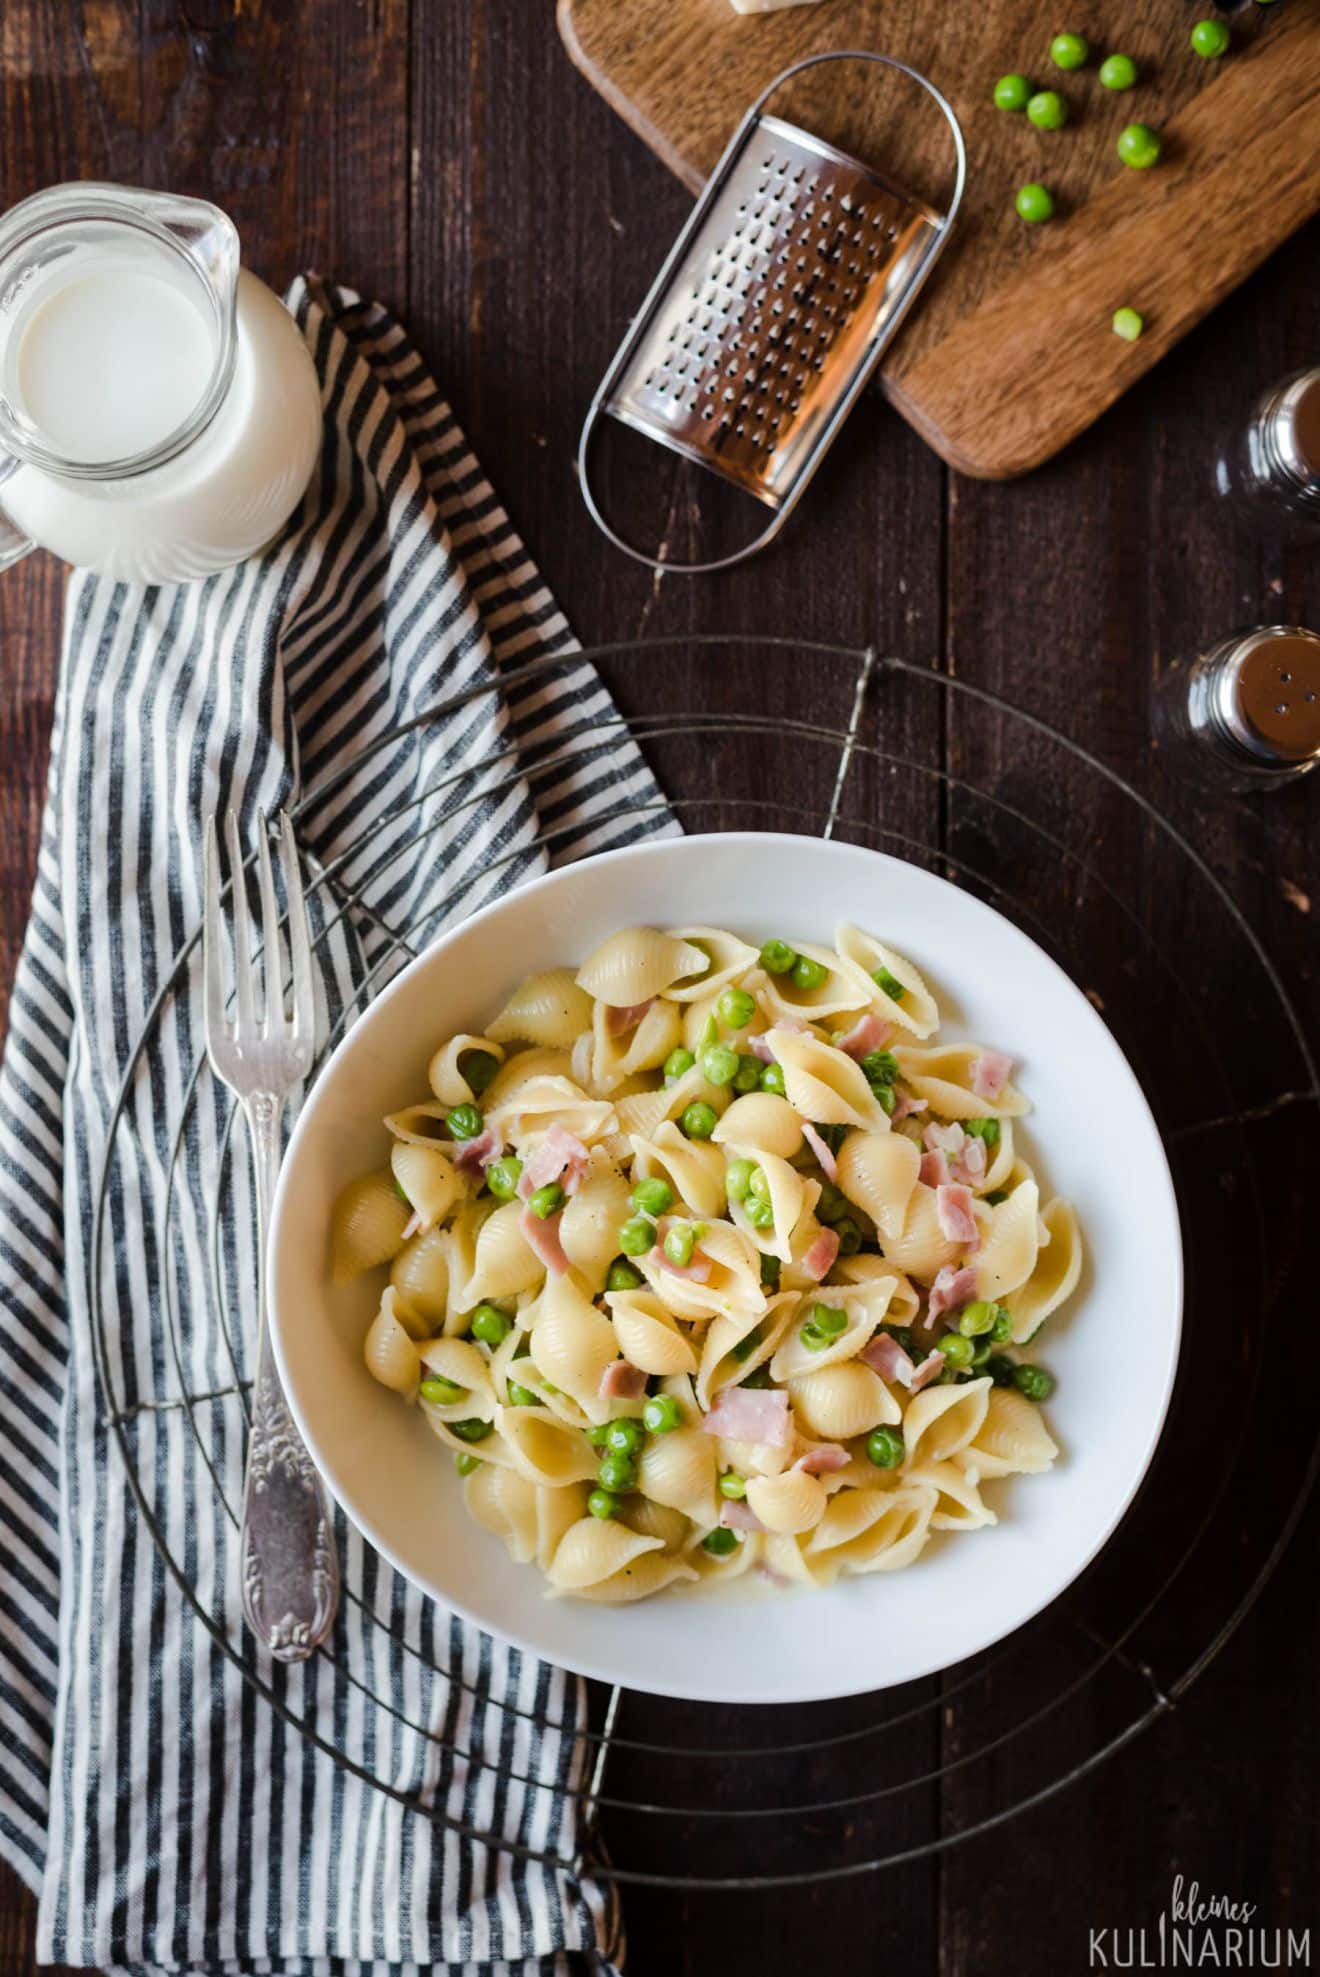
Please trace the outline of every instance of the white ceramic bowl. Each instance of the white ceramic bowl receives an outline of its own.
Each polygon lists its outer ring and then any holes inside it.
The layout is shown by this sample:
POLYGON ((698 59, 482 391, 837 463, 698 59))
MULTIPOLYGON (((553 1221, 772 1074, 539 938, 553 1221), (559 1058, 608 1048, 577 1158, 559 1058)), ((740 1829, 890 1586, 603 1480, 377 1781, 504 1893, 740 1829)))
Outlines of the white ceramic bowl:
POLYGON ((861 848, 786 835, 733 834, 659 842, 590 859, 532 883, 475 915, 420 956, 360 1018, 324 1068, 301 1115, 283 1169, 273 1223, 270 1280, 274 1340, 291 1407, 329 1489, 370 1542, 426 1593, 487 1629, 575 1671, 640 1690, 719 1702, 790 1702, 872 1691, 945 1668, 1018 1628, 1074 1580, 1113 1530, 1141 1481, 1161 1428, 1178 1358, 1182 1272, 1178 1212, 1160 1138, 1133 1072, 1089 1001, 1030 939, 986 905, 920 868, 861 848), (936 1536, 912 1568, 784 1594, 678 1592, 624 1608, 545 1598, 539 1572, 510 1562, 501 1543, 467 1518, 452 1459, 419 1418, 365 1372, 359 1348, 380 1290, 378 1275, 333 1289, 328 1268, 329 1206, 347 1179, 386 1160, 388 1139, 381 1117, 426 1091, 428 1057, 449 1033, 479 1030, 524 974, 581 959, 609 932, 627 924, 724 924, 757 942, 776 935, 828 942, 844 917, 878 932, 919 966, 946 1012, 942 1038, 973 1037, 1012 1052, 1035 1111, 1024 1124, 1048 1185, 1076 1203, 1089 1260, 1079 1293, 1043 1332, 1037 1353, 1059 1382, 1046 1414, 1063 1454, 1052 1472, 989 1485, 998 1526, 936 1536))

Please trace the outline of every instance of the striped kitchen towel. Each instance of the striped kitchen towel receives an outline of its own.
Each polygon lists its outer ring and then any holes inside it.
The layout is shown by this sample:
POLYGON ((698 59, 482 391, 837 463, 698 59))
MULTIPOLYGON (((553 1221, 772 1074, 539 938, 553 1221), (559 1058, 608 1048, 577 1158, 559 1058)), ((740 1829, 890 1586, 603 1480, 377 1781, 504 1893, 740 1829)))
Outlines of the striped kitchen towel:
POLYGON ((451 918, 543 868, 542 831, 564 859, 675 827, 593 670, 572 659, 505 694, 495 685, 516 661, 574 651, 570 635, 413 347, 384 309, 308 277, 287 298, 323 378, 326 448, 304 508, 270 552, 202 584, 145 590, 80 575, 71 582, 49 792, 32 917, 17 975, 0 1094, 0 1493, 0 1850, 40 1896, 37 1960, 112 1969, 352 1972, 357 1966, 555 1972, 609 1966, 609 1904, 576 1861, 585 1700, 577 1683, 435 1610, 339 1522, 346 1591, 330 1652, 286 1670, 256 1652, 239 1617, 236 1533, 255 1280, 246 1156, 226 1162, 227 1101, 203 1068, 196 954, 177 965, 201 914, 201 819, 233 804, 252 844, 257 808, 297 807, 308 882, 337 867, 320 909, 325 1023, 451 918), (516 745, 525 776, 489 766, 516 745))

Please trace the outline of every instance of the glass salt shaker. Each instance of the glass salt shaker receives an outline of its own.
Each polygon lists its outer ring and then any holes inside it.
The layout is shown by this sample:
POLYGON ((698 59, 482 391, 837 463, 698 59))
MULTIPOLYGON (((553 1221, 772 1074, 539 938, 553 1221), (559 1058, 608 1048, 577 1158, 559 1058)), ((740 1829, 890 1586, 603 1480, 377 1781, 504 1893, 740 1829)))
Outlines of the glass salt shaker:
POLYGON ((1245 425, 1238 423, 1221 439, 1213 471, 1216 489, 1241 524, 1259 537, 1293 544, 1320 541, 1320 366, 1290 375, 1264 392, 1251 407, 1245 425))
POLYGON ((1241 791, 1279 786, 1305 775, 1320 759, 1320 636, 1300 626, 1263 626, 1230 633, 1189 665, 1172 666, 1156 690, 1156 730, 1173 766, 1203 784, 1241 791))

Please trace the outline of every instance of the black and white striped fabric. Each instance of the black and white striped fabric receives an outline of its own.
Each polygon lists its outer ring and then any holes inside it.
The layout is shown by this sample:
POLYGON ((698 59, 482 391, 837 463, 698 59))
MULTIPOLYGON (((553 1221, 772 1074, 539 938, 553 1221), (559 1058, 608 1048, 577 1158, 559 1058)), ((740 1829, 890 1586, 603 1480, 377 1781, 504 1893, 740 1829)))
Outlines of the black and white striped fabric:
POLYGON ((203 1074, 196 967, 183 969, 138 1058, 133 1049, 201 912, 200 820, 233 804, 252 843, 257 809, 296 805, 309 878, 336 866, 338 887, 321 910, 324 1022, 340 1020, 365 977, 382 978, 419 939, 545 865, 538 830, 567 858, 675 827, 593 671, 573 661, 510 697, 492 686, 515 661, 573 650, 570 636, 417 354, 385 311, 308 277, 288 297, 323 378, 326 451, 302 514, 268 554, 200 585, 142 590, 80 576, 71 583, 49 795, 31 923, 15 986, 0 1096, 0 1574, 0 1849, 39 1895, 38 1960, 95 1967, 332 1973, 439 1966, 525 1973, 606 1967, 607 1902, 588 1879, 458 1834, 419 1806, 558 1861, 574 1859, 582 1697, 577 1684, 433 1610, 340 1523, 346 1592, 331 1653, 288 1671, 257 1657, 241 1628, 232 1509, 239 1502, 254 1274, 246 1159, 226 1160, 227 1097, 203 1074), (259 1697, 197 1616, 192 1599, 267 1681, 278 1708, 259 1697), (492 688, 362 754, 364 746, 483 681, 492 688), (103 1379, 90 1317, 93 1272, 105 1320, 103 1379), (113 1154, 100 1246, 93 1216, 106 1152, 113 1154), (490 766, 514 744, 528 772, 490 766))

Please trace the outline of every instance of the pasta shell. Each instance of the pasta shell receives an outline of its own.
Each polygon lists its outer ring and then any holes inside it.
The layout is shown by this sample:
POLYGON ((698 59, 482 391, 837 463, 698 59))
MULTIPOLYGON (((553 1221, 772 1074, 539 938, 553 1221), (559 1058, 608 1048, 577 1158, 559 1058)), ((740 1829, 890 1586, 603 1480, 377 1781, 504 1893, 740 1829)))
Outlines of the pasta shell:
POLYGON ((836 939, 840 954, 853 963, 867 977, 870 990, 870 1004, 884 1018, 921 1039, 928 1037, 939 1027, 939 1011, 935 1000, 915 966, 902 955, 851 923, 844 922, 837 930, 836 939), (896 999, 878 986, 874 975, 879 968, 885 968, 902 986, 904 993, 896 999))
POLYGON ((461 1058, 472 1052, 481 1052, 502 1063, 506 1054, 500 1042, 481 1036, 459 1034, 450 1039, 431 1059, 428 1074, 429 1082, 437 1100, 447 1107, 474 1102, 479 1096, 468 1082, 461 1069, 461 1058))
POLYGON ((778 1028, 769 1032, 769 1042, 783 1071, 786 1098, 802 1117, 817 1123, 852 1125, 883 1133, 889 1129, 889 1119, 872 1091, 861 1066, 845 1053, 811 1035, 778 1028))
POLYGON ((420 1379, 420 1363, 416 1345, 395 1312, 395 1292, 387 1287, 379 1309, 369 1328, 364 1342, 363 1355, 366 1368, 379 1383, 410 1400, 415 1399, 420 1379))
POLYGON ((855 1357, 869 1341, 887 1312, 891 1279, 882 1279, 857 1291, 841 1286, 801 1298, 794 1319, 785 1332, 784 1339, 771 1362, 771 1378, 781 1385, 855 1357), (813 1350, 802 1340, 802 1325, 809 1318, 812 1305, 818 1301, 844 1310, 848 1319, 846 1329, 821 1350, 813 1350))
POLYGON ((878 1375, 870 1367, 855 1359, 835 1364, 790 1382, 790 1401, 800 1426, 809 1433, 827 1441, 842 1442, 867 1433, 880 1424, 896 1425, 902 1418, 901 1408, 878 1375))
POLYGON ((418 1351, 424 1372, 449 1381, 462 1390, 461 1398, 451 1403, 422 1402, 428 1415, 444 1421, 472 1418, 495 1420, 496 1403, 489 1362, 477 1347, 464 1339, 443 1336, 425 1343, 418 1351))
POLYGON ((635 1493, 626 1499, 618 1516, 626 1526, 642 1535, 658 1538, 667 1553, 679 1553, 687 1542, 693 1527, 683 1513, 671 1507, 658 1504, 635 1493))
POLYGON ((671 1085, 619 1099, 616 1108, 620 1129, 627 1134, 651 1140, 663 1121, 677 1118, 689 1103, 700 1100, 708 1104, 719 1114, 729 1106, 730 1091, 712 1086, 705 1080, 698 1067, 694 1066, 671 1085))
POLYGON ((391 1267, 390 1281, 405 1306, 434 1328, 444 1322, 448 1299, 450 1238, 448 1229, 433 1228, 409 1240, 398 1253, 391 1267))
POLYGON ((813 1529, 820 1521, 828 1501, 828 1494, 821 1479, 798 1468, 790 1468, 775 1477, 752 1477, 747 1481, 746 1498, 748 1506, 768 1531, 776 1534, 797 1535, 813 1529))
POLYGON ((808 1557, 803 1545, 794 1537, 771 1534, 759 1539, 760 1561, 775 1581, 783 1584, 812 1585, 826 1582, 820 1575, 813 1560, 808 1557))
POLYGON ((985 1417, 973 1441, 965 1445, 957 1457, 958 1462, 976 1473, 983 1481, 1015 1473, 1040 1473, 1051 1467, 1059 1452, 1037 1407, 1013 1388, 994 1388, 989 1396, 985 1417))
MULTIPOLYGON (((726 1582, 741 1578, 761 1562, 766 1539, 759 1534, 739 1535, 739 1541, 731 1553, 712 1554, 704 1550, 698 1541, 701 1534, 694 1533, 686 1555, 698 1580, 726 1582)), ((788 1538, 777 1542, 795 1547, 795 1540, 788 1538)))
POLYGON ((935 1489, 937 1498, 931 1519, 932 1529, 972 1530, 997 1523, 997 1516, 982 1500, 975 1472, 964 1466, 964 1458, 916 1466, 905 1477, 907 1484, 935 1489))
POLYGON ((414 1211, 413 1219, 423 1231, 433 1226, 447 1214, 460 1192, 460 1182, 450 1160, 437 1148, 397 1140, 391 1151, 391 1168, 393 1176, 414 1211))
POLYGON ((510 1453, 501 1435, 493 1430, 474 1448, 469 1441, 455 1434, 450 1420, 439 1410, 422 1403, 421 1411, 428 1427, 445 1446, 456 1455, 467 1457, 475 1455, 484 1466, 509 1466, 511 1461, 510 1453))
POLYGON ((699 1250, 710 1266, 706 1281, 686 1277, 669 1267, 660 1248, 636 1260, 650 1286, 674 1314, 690 1318, 760 1314, 766 1309, 766 1295, 761 1285, 759 1253, 747 1235, 728 1222, 714 1221, 704 1224, 699 1250))
POLYGON ((771 1023, 806 1020, 813 1022, 866 1009, 877 993, 875 986, 864 971, 842 955, 827 947, 800 941, 793 943, 797 952, 826 969, 826 978, 817 989, 805 990, 797 988, 790 975, 766 976, 756 997, 771 1023))
POLYGON ((724 1182, 725 1158, 719 1147, 707 1141, 693 1141, 686 1138, 672 1120, 662 1120, 650 1139, 635 1134, 631 1140, 637 1175, 642 1178, 660 1177, 669 1181, 680 1201, 687 1204, 697 1216, 717 1217, 723 1214, 726 1203, 724 1182))
POLYGON ((519 1147, 544 1134, 552 1123, 556 1123, 587 1145, 619 1129, 615 1108, 608 1101, 592 1099, 568 1077, 543 1075, 528 1079, 494 1105, 487 1103, 486 1122, 519 1147))
POLYGON ((583 1432, 561 1421, 541 1407, 504 1407, 496 1409, 496 1421, 514 1467, 531 1483, 552 1488, 594 1478, 599 1458, 583 1432))
POLYGON ((628 1182, 612 1159, 600 1147, 593 1149, 591 1161, 576 1193, 569 1197, 559 1223, 560 1243, 571 1265, 593 1292, 603 1287, 610 1265, 618 1252, 618 1229, 631 1213, 628 1182))
POLYGON ((696 1371, 697 1360, 691 1344, 682 1334, 660 1298, 646 1290, 607 1293, 606 1300, 613 1318, 615 1334, 624 1358, 649 1375, 665 1375, 696 1371))
POLYGON ((988 1377, 963 1384, 930 1386, 910 1398, 903 1416, 903 1436, 907 1452, 905 1469, 943 1461, 960 1452, 976 1438, 985 1419, 992 1383, 988 1377))
POLYGON ((897 1236, 881 1235, 878 1239, 886 1260, 903 1272, 925 1282, 933 1280, 939 1270, 962 1256, 962 1246, 945 1237, 939 1221, 936 1190, 918 1181, 910 1197, 902 1231, 897 1236))
POLYGON ((803 1144, 802 1124, 798 1114, 785 1098, 771 1092, 753 1092, 736 1097, 717 1123, 711 1137, 715 1144, 734 1144, 754 1147, 785 1160, 792 1160, 803 1144))
POLYGON ((532 1321, 531 1356, 543 1378, 554 1384, 575 1400, 593 1423, 609 1419, 609 1403, 601 1400, 600 1385, 605 1369, 618 1355, 618 1345, 612 1323, 581 1292, 570 1277, 551 1278, 527 1316, 532 1321))
POLYGON ((740 1383, 773 1355, 799 1303, 796 1294, 789 1290, 772 1296, 761 1316, 749 1311, 733 1317, 718 1317, 711 1322, 704 1336, 696 1382, 696 1395, 702 1409, 708 1409, 714 1397, 725 1387, 740 1383), (736 1357, 734 1348, 749 1347, 736 1357))
POLYGON ((820 1522, 807 1541, 807 1552, 819 1570, 823 1566, 855 1574, 902 1569, 912 1563, 928 1540, 938 1492, 926 1485, 907 1485, 890 1489, 842 1490, 832 1497, 820 1522))
POLYGON ((519 1090, 534 1079, 544 1077, 567 1077, 571 1075, 571 1050, 546 1047, 534 1047, 509 1056, 485 1093, 483 1109, 488 1114, 500 1106, 508 1103, 519 1090))
POLYGON ((984 1175, 975 1185, 974 1192, 981 1195, 1007 1188, 1016 1163, 1012 1119, 1004 1118, 1000 1120, 1000 1136, 984 1175))
POLYGON ((616 1007, 630 1007, 652 999, 684 979, 707 974, 711 963, 706 952, 678 935, 641 927, 621 930, 609 936, 586 959, 576 974, 577 985, 597 1000, 616 1007))
POLYGON ((752 1159, 760 1168, 765 1178, 772 1215, 772 1222, 765 1229, 757 1229, 748 1221, 745 1203, 730 1203, 730 1214, 735 1224, 761 1252, 788 1264, 792 1255, 792 1239, 803 1211, 806 1184, 803 1176, 781 1158, 752 1146, 730 1149, 752 1159))
POLYGON ((975 1259, 978 1297, 995 1300, 1026 1285, 1035 1270, 1039 1247, 1038 1209, 1039 1191, 1033 1179, 1016 1188, 1003 1203, 992 1209, 978 1209, 988 1224, 975 1259))
POLYGON ((689 1001, 714 995, 737 979, 757 962, 757 951, 725 929, 702 926, 671 930, 671 937, 702 953, 703 967, 699 976, 694 976, 691 970, 684 970, 684 980, 672 982, 664 991, 672 1000, 689 1001))
MULTIPOLYGON (((1055 1196, 1040 1213, 1049 1239, 1048 1246, 1038 1254, 1028 1279, 1006 1299, 1013 1317, 1012 1339, 1017 1344, 1029 1340, 1044 1321, 1073 1293, 1080 1278, 1083 1256, 1080 1228, 1071 1204, 1055 1196)), ((1014 1196, 1000 1208, 1010 1208, 1014 1196)))
POLYGON ((484 1300, 496 1301, 507 1300, 524 1291, 536 1289, 544 1281, 546 1269, 526 1241, 521 1228, 523 1204, 516 1200, 501 1205, 487 1216, 476 1233, 472 1268, 464 1292, 465 1302, 472 1307, 484 1300))
POLYGON ((606 1096, 626 1080, 640 1072, 661 1067, 669 1053, 681 1042, 682 1016, 673 1002, 661 999, 653 1001, 633 1028, 619 1036, 610 1030, 608 1005, 600 1001, 594 1004, 589 1044, 590 1081, 594 1090, 606 1096))
POLYGON ((699 1428, 684 1427, 646 1439, 638 1460, 639 1488, 647 1498, 682 1512, 705 1532, 716 1523, 716 1440, 699 1428))
POLYGON ((446 1119, 447 1108, 436 1100, 410 1106, 385 1117, 384 1124, 397 1141, 421 1147, 450 1146, 453 1140, 446 1119))
POLYGON ((585 1481, 571 1485, 540 1488, 537 1493, 537 1537, 536 1562, 543 1573, 547 1571, 559 1544, 569 1528, 587 1515, 588 1486, 585 1481))
POLYGON ((340 1285, 393 1258, 402 1246, 411 1206, 399 1197, 389 1171, 371 1173, 349 1182, 337 1197, 332 1212, 332 1268, 334 1281, 340 1285))
POLYGON ((647 1553, 661 1549, 661 1540, 631 1531, 618 1520, 599 1520, 588 1516, 570 1527, 565 1533, 554 1555, 548 1575, 552 1588, 561 1593, 579 1593, 610 1578, 647 1553))
POLYGON ((996 1101, 977 1095, 972 1088, 973 1064, 982 1054, 982 1047, 975 1044, 954 1044, 925 1049, 915 1046, 895 1046, 893 1051, 903 1079, 918 1098, 925 1099, 932 1110, 947 1119, 960 1120, 977 1117, 1009 1118, 1029 1112, 1029 1103, 1011 1082, 1005 1085, 996 1101))
POLYGON ((676 1583, 696 1580, 698 1574, 683 1557, 653 1552, 636 1559, 607 1578, 577 1590, 576 1597, 595 1603, 614 1605, 632 1603, 648 1598, 676 1583))
POLYGON ((848 1133, 837 1156, 838 1185, 846 1197, 870 1217, 882 1237, 898 1237, 902 1232, 909 1202, 917 1184, 921 1161, 920 1149, 909 1139, 895 1132, 866 1132, 848 1133))
POLYGON ((463 1480, 463 1491, 466 1507, 475 1520, 494 1535, 504 1540, 515 1562, 526 1563, 535 1557, 537 1545, 537 1488, 515 1467, 483 1464, 463 1480))
POLYGON ((576 983, 572 969, 559 968, 533 975, 519 984, 489 1028, 489 1037, 498 1043, 521 1041, 558 1050, 570 1049, 577 1036, 591 1026, 592 1004, 590 995, 576 983))
POLYGON ((856 1285, 863 1288, 882 1279, 891 1279, 895 1286, 889 1294, 884 1321, 891 1325, 906 1325, 914 1321, 920 1312, 920 1300, 914 1287, 887 1259, 863 1251, 852 1256, 838 1258, 827 1282, 827 1289, 839 1283, 856 1285))

